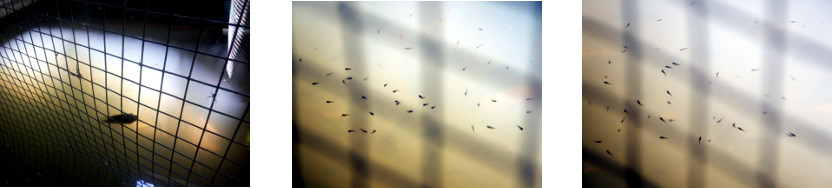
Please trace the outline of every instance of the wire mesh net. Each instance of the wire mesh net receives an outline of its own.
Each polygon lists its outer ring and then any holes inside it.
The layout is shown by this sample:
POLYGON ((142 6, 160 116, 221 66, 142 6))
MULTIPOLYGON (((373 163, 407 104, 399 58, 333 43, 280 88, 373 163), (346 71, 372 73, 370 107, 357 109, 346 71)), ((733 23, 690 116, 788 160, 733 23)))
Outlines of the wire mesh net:
POLYGON ((0 185, 85 186, 249 186, 249 57, 248 53, 249 1, 152 1, 20 0, 3 2, 0 12, 0 107, 0 166, 0 185), (122 120, 116 116, 136 118, 134 122, 122 120))

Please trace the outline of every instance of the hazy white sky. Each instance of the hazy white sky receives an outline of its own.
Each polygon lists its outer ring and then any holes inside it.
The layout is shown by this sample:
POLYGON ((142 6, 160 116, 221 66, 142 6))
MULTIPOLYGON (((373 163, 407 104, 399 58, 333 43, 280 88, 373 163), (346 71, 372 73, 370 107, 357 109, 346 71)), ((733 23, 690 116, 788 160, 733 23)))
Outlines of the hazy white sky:
POLYGON ((698 1, 691 6, 692 1, 640 1, 634 6, 636 18, 624 18, 621 1, 585 0, 583 4, 583 45, 582 80, 584 86, 583 105, 583 146, 606 157, 605 149, 618 154, 612 160, 626 165, 624 131, 617 133, 617 128, 628 129, 628 122, 620 123, 625 114, 622 109, 625 102, 633 103, 639 99, 645 106, 637 108, 645 116, 649 114, 652 118, 638 117, 644 126, 640 140, 643 176, 663 186, 687 185, 688 160, 692 156, 687 143, 694 142, 686 134, 703 137, 702 146, 694 144, 690 147, 703 147, 708 151, 704 185, 720 187, 755 186, 753 175, 731 174, 732 168, 716 166, 730 160, 756 173, 760 163, 760 149, 768 146, 761 144, 770 139, 779 144, 779 153, 771 153, 777 160, 777 171, 773 176, 777 185, 791 187, 823 187, 831 186, 825 175, 832 165, 829 159, 830 145, 824 142, 832 132, 824 123, 832 121, 832 98, 828 97, 832 90, 828 83, 832 82, 832 66, 825 62, 832 47, 832 25, 825 23, 832 20, 828 2, 810 1, 787 1, 784 6, 770 8, 767 1, 698 1), (775 130, 773 136, 765 134, 766 125, 761 104, 777 107, 781 114, 782 130, 775 130), (641 70, 641 94, 635 98, 625 93, 627 86, 627 67, 636 66, 641 70), (627 62, 633 48, 622 54, 622 45, 637 46, 623 43, 624 31, 630 32, 639 43, 641 55, 636 62, 627 62), (707 101, 697 101, 690 98, 697 94, 691 82, 709 82, 710 95, 707 101), (782 70, 765 69, 764 61, 771 57, 771 53, 783 53, 782 70), (779 72, 782 96, 769 93, 764 89, 772 84, 765 81, 779 72), (771 46, 766 25, 784 34, 784 46, 771 46), (690 110, 695 103, 705 103, 708 107, 701 117, 692 117, 690 110), (771 10, 784 11, 779 21, 772 21, 771 10), (691 20, 703 21, 706 28, 691 28, 691 20), (693 61, 692 54, 708 54, 704 61, 693 61), (705 133, 689 132, 695 126, 707 126, 705 133), (701 48, 693 48, 694 40, 705 41, 708 45, 701 48), (666 125, 658 120, 658 115, 676 120, 666 125), (704 76, 705 80, 693 80, 692 69, 704 76), (707 17, 702 17, 693 10, 701 5, 707 17), (604 95, 594 95, 586 92, 588 86, 604 95), (677 135, 666 140, 659 140, 658 136, 677 135), (731 126, 732 122, 743 128, 744 133, 731 126), (693 125, 693 118, 706 124, 693 125), (794 138, 786 136, 789 131, 798 135, 794 138), (707 39, 691 38, 695 36, 707 36, 707 39), (716 120, 724 117, 724 121, 717 125, 716 120), (596 140, 605 140, 602 144, 592 143, 596 140), (608 96, 607 100, 591 96, 608 96), (678 62, 680 66, 673 66, 670 62, 678 62), (672 98, 665 93, 670 90, 672 98), (663 67, 669 64, 673 69, 663 67))

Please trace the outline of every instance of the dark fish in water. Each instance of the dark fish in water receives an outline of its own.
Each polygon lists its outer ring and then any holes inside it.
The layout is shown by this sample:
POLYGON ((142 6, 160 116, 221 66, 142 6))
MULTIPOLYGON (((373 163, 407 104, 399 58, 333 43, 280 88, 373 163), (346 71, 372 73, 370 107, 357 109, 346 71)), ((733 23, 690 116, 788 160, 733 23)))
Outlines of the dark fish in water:
POLYGON ((732 127, 736 127, 736 124, 735 126, 736 123, 732 123, 732 127))
POLYGON ((302 59, 300 58, 297 60, 300 62, 302 62, 302 59))
POLYGON ((792 76, 790 76, 793 81, 796 81, 796 79, 792 76))
POLYGON ((409 110, 406 112, 411 113, 413 112, 413 110, 409 110))
POLYGON ((368 133, 368 131, 364 129, 360 129, 362 132, 367 133, 368 133))
POLYGON ((670 69, 671 69, 673 68, 667 65, 666 65, 663 67, 670 69))
POLYGON ((625 29, 630 26, 630 23, 628 22, 625 27, 625 29))
POLYGON ((368 80, 368 77, 366 77, 361 80, 365 81, 368 80))
POLYGON ((423 106, 426 106, 430 103, 423 103, 423 106))
POLYGON ((609 106, 607 106, 606 109, 607 113, 609 110, 609 106))
POLYGON ((532 98, 527 98, 524 100, 528 101, 533 99, 532 98))
POLYGON ((524 129, 524 128, 518 125, 517 126, 522 132, 524 129))
POLYGON ((479 31, 484 31, 483 28, 478 28, 479 31))
POLYGON ((425 99, 422 95, 418 95, 419 98, 424 99, 425 99))
POLYGON ((702 137, 700 135, 698 142, 701 144, 702 137))
POLYGON ((673 122, 675 120, 671 119, 668 119, 669 122, 673 122))
POLYGON ((660 136, 660 139, 666 139, 668 138, 664 136, 660 136))
POLYGON ((678 66, 679 64, 675 62, 672 62, 672 64, 678 66))
POLYGON ((478 101, 477 106, 480 106, 480 103, 478 101))
POLYGON ((399 105, 400 103, 401 102, 397 100, 393 101, 397 104, 395 105, 399 105))
POLYGON ((465 71, 466 69, 466 67, 464 67, 463 66, 462 71, 465 71))
POLYGON ((473 132, 475 132, 475 129, 473 125, 471 125, 472 131, 473 132))
POLYGON ((614 157, 614 155, 608 150, 606 150, 606 153, 611 156, 614 157))
POLYGON ((353 77, 348 77, 345 79, 349 80, 352 80, 353 77))
POLYGON ((376 130, 373 130, 371 133, 371 134, 376 132, 376 130))
POLYGON ((666 72, 662 69, 661 71, 664 75, 665 76, 666 76, 666 72))
POLYGON ((608 64, 611 64, 611 61, 608 61, 608 64))
POLYGON ((658 118, 661 120, 661 121, 666 123, 666 122, 663 118, 663 117, 658 118))
POLYGON ((464 94, 465 95, 467 96, 468 91, 467 88, 464 94))
POLYGON ((716 76, 718 79, 719 72, 716 72, 716 76))
POLYGON ((354 130, 348 130, 348 133, 354 132, 354 130))
POLYGON ((625 121, 626 117, 624 117, 621 121, 620 123, 623 123, 625 121))
POLYGON ((495 128, 489 125, 487 125, 487 128, 491 129, 495 129, 495 128))
POLYGON ((527 114, 533 112, 531 111, 526 111, 527 114))
POLYGON ((123 113, 123 114, 116 115, 109 117, 108 118, 105 122, 110 123, 118 123, 127 124, 132 123, 138 120, 139 119, 135 116, 136 115, 123 113))
POLYGON ((595 143, 602 143, 602 140, 597 140, 595 141, 593 142, 595 143))
POLYGON ((351 68, 345 68, 345 70, 351 70, 351 68))
POLYGON ((388 87, 386 86, 390 83, 386 83, 385 82, 384 87, 388 87))
POLYGON ((641 105, 643 104, 639 101, 641 100, 637 100, 637 104, 641 105))
POLYGON ((346 84, 344 79, 343 81, 342 79, 342 83, 345 84, 346 84))
POLYGON ((670 90, 666 90, 666 93, 672 97, 672 94, 668 91, 670 90))
POLYGON ((342 114, 342 117, 348 116, 350 114, 342 114))
POLYGON ((491 101, 496 103, 498 101, 493 99, 491 101))
POLYGON ((396 89, 396 90, 391 91, 394 93, 396 93, 398 91, 400 91, 396 89))
POLYGON ((738 129, 739 130, 744 132, 744 131, 741 127, 737 127, 738 129))
POLYGON ((374 116, 374 113, 373 112, 369 112, 370 115, 373 116, 374 116))
POLYGON ((626 113, 628 113, 628 111, 626 109, 622 110, 626 113))
POLYGON ((327 73, 326 76, 329 76, 333 74, 333 72, 329 73, 327 73))
POLYGON ((435 109, 436 106, 432 106, 431 109, 435 109))
POLYGON ((326 101, 326 103, 332 103, 334 101, 326 101))
POLYGON ((319 83, 317 82, 313 82, 312 85, 317 85, 319 83))
POLYGON ((717 123, 721 123, 721 122, 724 118, 725 117, 722 118, 717 121, 717 123))
POLYGON ((666 103, 670 105, 672 103, 670 101, 666 101, 668 102, 666 103))
POLYGON ((604 81, 603 83, 609 85, 610 83, 608 81, 604 81))
POLYGON ((367 99, 367 97, 365 96, 360 97, 363 99, 367 99))
POLYGON ((787 135, 791 137, 796 137, 796 134, 789 132, 787 135))
POLYGON ((685 50, 689 48, 681 48, 680 51, 684 51, 685 50))

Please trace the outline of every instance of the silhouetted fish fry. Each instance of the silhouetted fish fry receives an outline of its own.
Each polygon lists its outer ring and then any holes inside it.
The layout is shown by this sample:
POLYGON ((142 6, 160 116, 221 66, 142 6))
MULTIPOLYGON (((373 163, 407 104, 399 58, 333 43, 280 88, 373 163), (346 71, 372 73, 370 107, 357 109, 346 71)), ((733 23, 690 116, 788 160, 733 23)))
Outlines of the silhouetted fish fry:
POLYGON ((518 125, 517 126, 522 132, 524 129, 524 128, 518 125))
POLYGON ((345 68, 345 70, 351 70, 351 68, 345 68))
POLYGON ((639 101, 641 100, 637 100, 637 104, 641 105, 643 104, 639 101))
POLYGON ((368 131, 364 129, 360 129, 362 132, 367 133, 368 133, 368 131))
POLYGON ((595 141, 593 142, 595 143, 602 143, 602 140, 597 140, 595 141))
POLYGON ((317 82, 313 82, 312 85, 317 85, 319 83, 317 82))
POLYGON ((471 125, 472 132, 476 133, 475 132, 475 130, 473 125, 471 125))
POLYGON ((298 61, 301 62, 302 62, 302 58, 299 58, 298 61))
POLYGON ((664 75, 665 76, 666 76, 666 72, 662 69, 661 71, 664 75))
POLYGON ((623 123, 626 118, 625 116, 621 121, 620 123, 623 123))
POLYGON ((436 106, 432 106, 431 109, 435 109, 436 106))
POLYGON ((377 131, 375 130, 374 130, 370 133, 373 134, 377 131))
POLYGON ((122 113, 124 114, 115 115, 107 118, 107 120, 105 120, 105 122, 110 123, 118 123, 127 124, 132 123, 138 120, 137 116, 130 114, 122 113))
POLYGON ((673 95, 668 91, 670 90, 666 90, 666 93, 671 96, 673 95))
POLYGON ((326 101, 326 103, 332 103, 334 101, 326 101))
POLYGON ((360 97, 363 99, 367 99, 367 97, 365 96, 360 97))
POLYGON ((333 72, 329 73, 327 73, 326 76, 329 76, 333 74, 333 72))
POLYGON ((724 118, 725 117, 722 118, 717 121, 717 123, 721 123, 721 122, 724 118))
POLYGON ((343 81, 342 79, 342 83, 345 84, 346 84, 344 79, 343 81))
POLYGON ((606 150, 606 153, 611 156, 614 157, 614 155, 608 150, 606 150))
POLYGON ((630 23, 628 22, 625 27, 625 29, 630 26, 630 23))
POLYGON ((373 112, 369 112, 370 115, 373 116, 374 116, 374 113, 373 112))
POLYGON ((609 85, 610 83, 608 81, 604 81, 603 83, 609 85))
POLYGON ((386 86, 390 83, 386 83, 385 82, 384 87, 388 87, 386 86))
POLYGON ((424 103, 423 106, 426 106, 430 103, 424 103))
POLYGON ((348 130, 348 133, 354 132, 354 130, 348 130))
POLYGON ((673 65, 677 65, 678 67, 679 64, 675 62, 672 62, 673 65))
POLYGON ((702 137, 701 136, 697 139, 700 139, 697 141, 701 144, 702 137))
POLYGON ((739 130, 744 132, 744 131, 741 127, 737 127, 738 129, 739 130))
POLYGON ((342 114, 342 117, 348 116, 350 114, 342 114))
POLYGON ((667 139, 667 137, 663 136, 658 137, 661 139, 667 139))
POLYGON ((495 128, 489 125, 487 125, 487 128, 491 129, 495 129, 495 128))
POLYGON ((789 132, 787 135, 791 137, 796 137, 796 134, 789 132))
POLYGON ((419 98, 423 99, 425 98, 421 95, 418 95, 419 98))
POLYGON ((349 80, 352 80, 353 77, 348 77, 345 79, 349 80))
POLYGON ((666 65, 663 67, 670 69, 671 69, 673 68, 667 65, 666 65))
POLYGON ((666 123, 666 122, 663 118, 663 117, 658 118, 661 120, 661 121, 666 123))
POLYGON ((526 111, 527 114, 533 112, 531 111, 526 111))
POLYGON ((391 91, 394 93, 396 93, 398 91, 400 91, 396 89, 396 90, 391 91))
POLYGON ((395 105, 399 105, 400 103, 401 102, 397 100, 393 101, 397 104, 395 105))
POLYGON ((406 112, 411 113, 413 112, 413 110, 409 110, 406 112))

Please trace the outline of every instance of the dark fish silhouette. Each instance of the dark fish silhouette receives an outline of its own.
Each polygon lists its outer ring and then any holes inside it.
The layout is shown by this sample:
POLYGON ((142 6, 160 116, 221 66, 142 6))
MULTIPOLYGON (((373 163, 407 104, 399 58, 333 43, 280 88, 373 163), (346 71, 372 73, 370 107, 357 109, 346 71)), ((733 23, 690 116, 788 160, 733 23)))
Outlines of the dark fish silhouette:
POLYGON ((593 142, 595 143, 602 143, 602 140, 597 140, 595 141, 593 142))
POLYGON ((397 104, 395 105, 399 105, 400 103, 401 102, 397 100, 393 101, 397 104))
POLYGON ((368 77, 366 77, 361 80, 365 81, 368 80, 368 77))
POLYGON ((628 49, 628 46, 624 45, 621 46, 625 49, 628 49))
POLYGON ((522 132, 524 129, 524 128, 518 125, 517 126, 522 132))
POLYGON ((365 96, 360 97, 363 99, 367 99, 367 97, 365 96))
POLYGON ((667 139, 667 137, 663 136, 658 137, 661 139, 667 139))
POLYGON ((672 62, 672 64, 678 66, 679 64, 675 62, 672 62))
POLYGON ((626 109, 622 110, 626 113, 628 113, 628 111, 626 109))
POLYGON ((671 105, 671 102, 669 101, 667 101, 667 104, 671 105))
POLYGON ((491 129, 495 129, 495 128, 489 125, 487 125, 487 128, 491 129))
POLYGON ((346 84, 344 79, 343 81, 342 79, 342 83, 345 84, 346 84))
POLYGON ((436 106, 432 106, 431 109, 435 109, 436 106))
POLYGON ((607 113, 609 110, 609 106, 607 106, 606 109, 607 113))
POLYGON ((484 31, 483 28, 478 28, 479 31, 484 31))
POLYGON ((349 80, 352 80, 353 77, 348 77, 345 79, 349 80))
POLYGON ((791 137, 796 137, 796 134, 789 132, 787 135, 791 137))
POLYGON ((689 5, 692 6, 698 1, 694 1, 689 5))
POLYGON ((630 23, 628 22, 625 27, 625 29, 630 26, 630 23))
POLYGON ((133 115, 135 114, 129 114, 123 113, 121 114, 112 116, 107 118, 108 119, 103 122, 110 123, 116 123, 127 124, 132 123, 138 120, 137 116, 133 115))
POLYGON ((329 76, 333 74, 333 72, 329 73, 327 73, 326 76, 329 76))
POLYGON ((475 132, 475 129, 473 125, 471 125, 472 132, 475 132))
POLYGON ((380 27, 377 31, 377 34, 381 33, 380 32, 380 27))
POLYGON ((721 122, 724 118, 725 117, 722 118, 717 121, 717 123, 721 123, 721 122))
POLYGON ((377 131, 375 130, 374 130, 370 133, 373 134, 377 131))
POLYGON ((334 101, 326 101, 326 103, 332 103, 334 101))
POLYGON ((348 130, 348 133, 354 132, 354 130, 348 130))
POLYGON ((666 76, 666 72, 662 69, 661 71, 664 75, 665 76, 666 76))
POLYGON ((625 116, 621 121, 620 123, 623 123, 626 118, 625 116))
POLYGON ((604 81, 603 83, 609 85, 610 83, 608 81, 604 81))
POLYGON ((666 93, 671 96, 673 95, 668 91, 670 90, 666 90, 666 93))
POLYGON ((509 70, 509 66, 505 66, 507 70, 509 70))
POLYGON ((480 106, 480 103, 478 101, 477 106, 480 106))
POLYGON ((673 122, 675 120, 671 119, 668 119, 669 122, 673 122))
POLYGON ((741 127, 737 127, 738 129, 739 130, 744 132, 744 131, 741 127))
POLYGON ((614 157, 614 155, 608 150, 606 150, 606 153, 611 156, 614 157))
POLYGON ((719 72, 716 72, 716 76, 718 79, 719 72))
POLYGON ((430 103, 423 103, 423 106, 426 106, 430 103))
POLYGON ((302 59, 300 58, 297 60, 300 62, 302 62, 302 59))
POLYGON ((657 19, 659 20, 655 20, 658 21, 662 21, 662 19, 657 19))
POLYGON ((347 67, 349 68, 345 68, 345 70, 351 70, 351 68, 347 67))
POLYGON ((611 60, 607 62, 609 63, 607 64, 611 64, 611 60))
POLYGON ((651 115, 648 115, 647 118, 651 118, 651 115))
POLYGON ((342 117, 348 116, 350 114, 342 114, 342 117))
POLYGON ((490 59, 487 63, 488 64, 492 63, 491 62, 490 59))
POLYGON ((637 104, 641 105, 643 104, 639 101, 641 100, 637 100, 637 104))
POLYGON ((764 111, 763 114, 767 114, 767 111, 764 111))
POLYGON ((736 124, 735 126, 736 123, 732 123, 732 127, 736 127, 736 124))
POLYGON ((388 87, 386 86, 390 83, 386 83, 385 82, 384 87, 388 87))
POLYGON ((464 94, 465 95, 467 96, 468 91, 467 88, 464 94))
POLYGON ((413 48, 410 47, 405 47, 405 50, 409 50, 413 48))
POLYGON ((413 112, 413 110, 409 110, 406 112, 411 113, 413 112))
POLYGON ((671 68, 673 67, 666 65, 664 67, 669 69, 673 69, 671 68))
POLYGON ((374 116, 374 113, 373 112, 369 112, 370 115, 373 116, 374 116))
POLYGON ((396 90, 391 91, 394 93, 396 93, 398 91, 400 91, 396 89, 396 90))
POLYGON ((362 132, 367 133, 368 133, 368 131, 364 129, 360 129, 362 132))
POLYGON ((661 121, 666 123, 666 122, 663 118, 663 117, 658 118, 661 120, 661 121))
POLYGON ((317 85, 319 83, 317 82, 313 82, 312 85, 317 85))
POLYGON ((527 114, 533 112, 531 111, 526 111, 527 114))
POLYGON ((497 101, 498 100, 491 99, 491 101, 496 103, 497 101))
POLYGON ((790 76, 793 81, 796 81, 796 79, 792 76, 790 76))
POLYGON ((700 139, 697 141, 701 144, 702 137, 701 136, 697 139, 700 139))
POLYGON ((418 95, 419 98, 421 99, 425 99, 422 95, 418 95))
POLYGON ((463 71, 465 71, 467 67, 463 67, 462 70, 463 71))
POLYGON ((685 50, 689 48, 681 48, 680 51, 684 51, 685 50))

